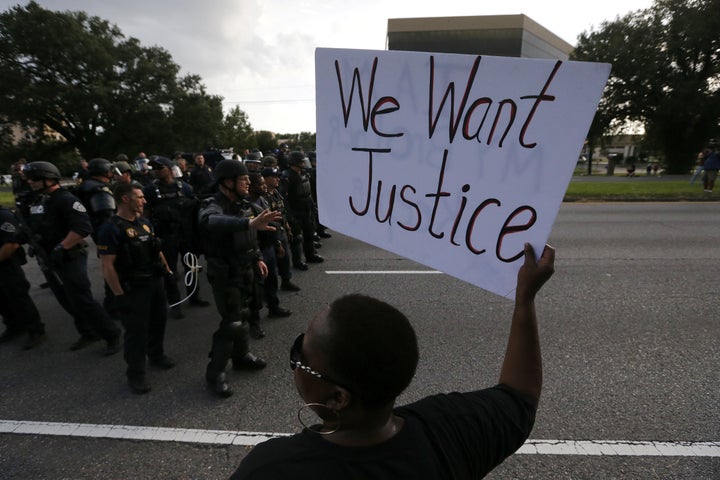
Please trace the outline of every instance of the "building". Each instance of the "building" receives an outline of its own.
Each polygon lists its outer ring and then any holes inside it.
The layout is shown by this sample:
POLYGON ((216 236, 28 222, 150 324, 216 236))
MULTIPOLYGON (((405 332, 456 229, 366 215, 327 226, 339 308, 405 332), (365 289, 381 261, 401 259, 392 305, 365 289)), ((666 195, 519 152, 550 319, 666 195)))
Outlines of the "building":
POLYGON ((574 47, 524 14, 510 15, 388 19, 386 46, 388 50, 420 51, 427 52, 467 54, 567 60, 574 47))

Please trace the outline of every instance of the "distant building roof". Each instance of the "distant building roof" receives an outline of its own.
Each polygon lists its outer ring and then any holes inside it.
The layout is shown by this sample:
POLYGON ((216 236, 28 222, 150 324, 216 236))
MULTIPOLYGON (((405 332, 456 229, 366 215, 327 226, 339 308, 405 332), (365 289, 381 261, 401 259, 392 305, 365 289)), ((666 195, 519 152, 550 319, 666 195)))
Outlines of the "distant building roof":
POLYGON ((388 19, 386 47, 390 50, 397 50, 486 55, 567 60, 574 47, 524 14, 512 15, 449 17, 409 18, 388 19))

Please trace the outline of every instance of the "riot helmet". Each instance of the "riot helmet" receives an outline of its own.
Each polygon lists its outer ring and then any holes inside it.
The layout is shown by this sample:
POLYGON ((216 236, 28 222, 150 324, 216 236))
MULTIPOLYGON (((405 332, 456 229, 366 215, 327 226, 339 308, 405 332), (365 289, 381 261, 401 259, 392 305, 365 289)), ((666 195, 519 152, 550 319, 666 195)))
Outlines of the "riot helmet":
POLYGON ((37 162, 32 162, 26 165, 23 170, 26 177, 31 180, 55 180, 59 181, 61 178, 60 170, 52 163, 44 161, 35 161, 37 162))
POLYGON ((89 161, 87 169, 90 176, 110 176, 112 169, 112 164, 109 160, 102 158, 95 158, 89 161))
POLYGON ((290 166, 296 166, 304 169, 306 165, 305 161, 306 157, 304 153, 299 151, 292 151, 288 156, 288 162, 290 166))
POLYGON ((126 161, 115 161, 114 166, 120 174, 122 174, 128 172, 132 172, 133 170, 129 163, 126 161))
POLYGON ((216 180, 220 182, 225 179, 234 179, 239 176, 248 175, 248 169, 241 161, 224 159, 217 163, 213 171, 213 174, 216 180))

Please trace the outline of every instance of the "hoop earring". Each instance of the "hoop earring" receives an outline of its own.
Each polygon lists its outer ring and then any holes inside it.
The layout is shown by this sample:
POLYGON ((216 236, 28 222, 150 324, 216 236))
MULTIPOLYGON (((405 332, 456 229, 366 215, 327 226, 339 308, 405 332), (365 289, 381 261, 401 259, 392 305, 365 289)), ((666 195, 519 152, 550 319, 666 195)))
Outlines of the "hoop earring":
POLYGON ((327 405, 320 403, 306 403, 298 409, 297 416, 299 423, 307 430, 320 435, 328 435, 337 432, 340 427, 339 421, 335 428, 329 431, 322 431, 316 428, 306 425, 302 418, 302 413, 306 408, 317 407, 324 407, 331 411, 339 420, 339 414, 335 411, 330 409, 327 405))

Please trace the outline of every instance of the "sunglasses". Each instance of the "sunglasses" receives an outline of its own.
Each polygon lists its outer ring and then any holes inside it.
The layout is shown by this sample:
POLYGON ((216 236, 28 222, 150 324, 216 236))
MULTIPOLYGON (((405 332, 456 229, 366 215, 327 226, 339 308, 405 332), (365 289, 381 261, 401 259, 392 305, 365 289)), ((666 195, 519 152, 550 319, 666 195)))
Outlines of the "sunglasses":
POLYGON ((312 376, 327 382, 335 384, 342 387, 351 392, 354 390, 345 384, 319 372, 318 372, 303 364, 301 360, 301 356, 302 346, 305 334, 301 333, 295 340, 290 351, 290 364, 291 370, 299 369, 304 372, 312 376))

